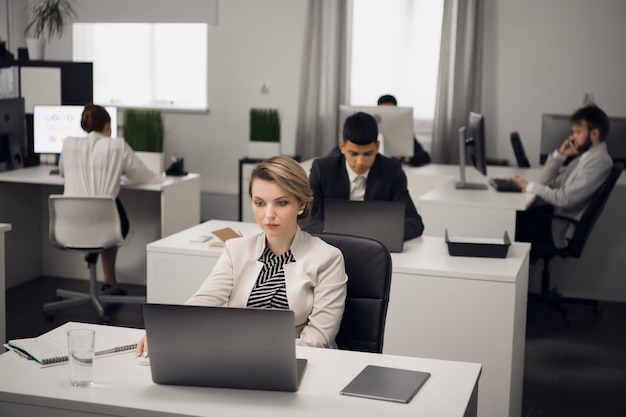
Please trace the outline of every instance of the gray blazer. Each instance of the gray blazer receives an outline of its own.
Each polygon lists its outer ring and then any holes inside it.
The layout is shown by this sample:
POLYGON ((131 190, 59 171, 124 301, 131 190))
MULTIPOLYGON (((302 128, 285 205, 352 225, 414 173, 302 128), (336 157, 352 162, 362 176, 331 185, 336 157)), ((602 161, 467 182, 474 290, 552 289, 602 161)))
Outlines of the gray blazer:
MULTIPOLYGON (((613 165, 612 159, 608 153, 606 143, 601 142, 574 160, 568 166, 563 167, 564 159, 549 157, 545 164, 541 179, 541 184, 534 184, 533 192, 544 201, 554 206, 556 214, 579 220, 595 192, 606 179, 613 165)), ((552 224, 552 235, 554 244, 558 247, 565 247, 574 234, 575 225, 563 220, 555 219, 552 224)))
MULTIPOLYGON (((295 336, 297 345, 320 347, 336 347, 335 338, 343 315, 347 280, 344 259, 341 251, 318 238, 298 229, 290 248, 296 261, 285 265, 286 292, 290 309, 294 311, 296 320, 295 336)), ((224 250, 210 274, 198 290, 186 303, 192 305, 246 307, 249 296, 263 266, 262 262, 258 261, 265 247, 265 234, 261 233, 255 236, 230 239, 226 242, 224 250)))

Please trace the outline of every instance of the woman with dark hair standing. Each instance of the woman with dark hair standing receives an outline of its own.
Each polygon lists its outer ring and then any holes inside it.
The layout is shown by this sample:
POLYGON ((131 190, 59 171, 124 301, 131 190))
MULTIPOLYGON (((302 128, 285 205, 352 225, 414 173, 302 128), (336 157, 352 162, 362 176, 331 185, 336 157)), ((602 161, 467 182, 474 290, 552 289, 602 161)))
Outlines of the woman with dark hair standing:
MULTIPOLYGON (((115 196, 122 227, 122 234, 125 238, 129 230, 129 222, 121 202, 117 197, 120 190, 122 174, 131 184, 150 183, 157 183, 161 181, 160 176, 149 169, 136 155, 132 149, 123 138, 111 138, 111 117, 103 107, 92 104, 87 104, 83 111, 81 119, 81 127, 89 134, 85 137, 68 137, 64 142, 59 164, 59 172, 65 178, 64 195, 75 196, 115 196)), ((126 294, 118 285, 115 270, 117 248, 101 253, 104 283, 101 289, 109 294, 126 294)))

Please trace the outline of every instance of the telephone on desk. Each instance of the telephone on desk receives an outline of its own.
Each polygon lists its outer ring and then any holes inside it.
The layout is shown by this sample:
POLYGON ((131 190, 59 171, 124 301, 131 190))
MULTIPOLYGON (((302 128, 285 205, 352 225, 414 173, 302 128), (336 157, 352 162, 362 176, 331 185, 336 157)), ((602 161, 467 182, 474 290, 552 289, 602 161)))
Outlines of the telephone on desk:
POLYGON ((184 176, 188 174, 184 169, 184 158, 182 158, 172 157, 172 162, 170 166, 166 169, 165 174, 168 176, 184 176))
POLYGON ((58 168, 54 168, 50 170, 49 175, 60 175, 60 172, 58 168))

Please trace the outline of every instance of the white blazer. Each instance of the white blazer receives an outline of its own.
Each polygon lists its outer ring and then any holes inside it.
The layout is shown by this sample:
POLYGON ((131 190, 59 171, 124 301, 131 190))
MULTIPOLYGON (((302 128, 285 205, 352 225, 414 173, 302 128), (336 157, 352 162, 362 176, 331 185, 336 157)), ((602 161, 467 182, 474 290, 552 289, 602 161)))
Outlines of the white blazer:
MULTIPOLYGON (((303 346, 326 347, 336 347, 335 338, 343 315, 346 292, 347 278, 343 256, 340 250, 298 228, 291 247, 295 261, 285 265, 286 292, 290 309, 294 311, 296 324, 295 333, 296 343, 303 346)), ((187 300, 186 304, 212 306, 246 307, 249 296, 256 282, 263 265, 258 259, 266 246, 264 232, 255 236, 230 239, 226 242, 224 251, 208 277, 196 293, 187 300)))

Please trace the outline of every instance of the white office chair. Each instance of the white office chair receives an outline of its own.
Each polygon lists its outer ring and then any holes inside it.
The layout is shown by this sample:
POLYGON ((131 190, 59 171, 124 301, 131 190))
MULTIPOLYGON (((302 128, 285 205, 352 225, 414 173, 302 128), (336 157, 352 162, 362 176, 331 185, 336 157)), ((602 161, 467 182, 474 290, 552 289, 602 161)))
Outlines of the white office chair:
POLYGON ((130 303, 139 304, 145 302, 145 297, 135 296, 109 295, 104 292, 99 292, 97 286, 97 264, 98 254, 112 248, 121 246, 124 241, 121 232, 120 220, 114 197, 75 197, 59 195, 49 195, 49 232, 50 242, 61 249, 85 253, 85 259, 88 263, 90 286, 90 293, 85 293, 60 289, 56 293, 57 297, 63 299, 44 304, 44 312, 49 319, 53 318, 52 311, 91 302, 96 309, 101 321, 107 322, 108 318, 105 314, 103 303, 130 303))

